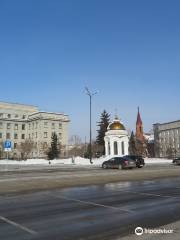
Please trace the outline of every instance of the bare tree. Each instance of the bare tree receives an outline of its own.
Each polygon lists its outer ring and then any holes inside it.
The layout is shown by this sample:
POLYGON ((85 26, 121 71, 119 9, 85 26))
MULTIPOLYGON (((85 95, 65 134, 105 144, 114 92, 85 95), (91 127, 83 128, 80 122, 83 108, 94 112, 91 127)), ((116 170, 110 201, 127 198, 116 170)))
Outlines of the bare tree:
POLYGON ((0 160, 3 156, 3 142, 1 140, 0 145, 0 160))
POLYGON ((77 135, 72 135, 70 139, 69 140, 69 144, 72 145, 76 145, 76 146, 81 144, 82 143, 81 138, 77 135))
POLYGON ((31 140, 25 140, 25 142, 22 142, 22 143, 18 145, 18 149, 21 153, 21 158, 23 158, 27 159, 29 156, 29 155, 32 151, 35 146, 34 142, 31 140))
POLYGON ((69 148, 68 155, 71 156, 83 156, 84 152, 84 144, 82 144, 81 138, 77 135, 72 135, 70 139, 69 140, 69 148))

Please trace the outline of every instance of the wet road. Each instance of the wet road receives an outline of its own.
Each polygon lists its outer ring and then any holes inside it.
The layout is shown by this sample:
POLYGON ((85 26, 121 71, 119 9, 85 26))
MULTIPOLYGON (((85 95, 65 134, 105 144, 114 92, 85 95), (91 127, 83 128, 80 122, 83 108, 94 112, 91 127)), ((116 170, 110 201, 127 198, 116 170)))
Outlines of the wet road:
POLYGON ((24 194, 14 195, 0 195, 0 239, 7 240, 41 239, 62 240, 81 240, 85 239, 92 240, 120 239, 134 233, 134 229, 138 226, 149 228, 155 228, 180 220, 180 178, 174 178, 170 179, 153 181, 127 182, 76 188, 72 188, 24 194))

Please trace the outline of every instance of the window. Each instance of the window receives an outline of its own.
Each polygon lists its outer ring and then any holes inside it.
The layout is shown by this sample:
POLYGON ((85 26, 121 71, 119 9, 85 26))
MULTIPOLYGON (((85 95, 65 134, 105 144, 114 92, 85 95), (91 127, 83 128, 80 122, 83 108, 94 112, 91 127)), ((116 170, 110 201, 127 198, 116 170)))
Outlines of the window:
POLYGON ((33 131, 34 129, 34 121, 32 125, 33 131))
POLYGON ((55 129, 55 123, 52 123, 52 129, 55 129))
POLYGON ((15 117, 16 118, 20 117, 16 114, 15 117))
POLYGON ((17 149, 17 143, 14 143, 14 149, 17 149))
POLYGON ((6 139, 10 139, 10 133, 6 133, 6 139))
POLYGON ((36 131, 35 136, 37 139, 37 133, 36 131))
POLYGON ((0 113, 0 118, 3 118, 3 113, 0 113))
POLYGON ((2 133, 0 133, 0 138, 2 138, 2 133))
POLYGON ((25 134, 22 134, 21 137, 21 139, 25 139, 25 134))
POLYGON ((48 122, 44 122, 44 128, 47 128, 48 126, 48 122))
POLYGON ((8 114, 7 117, 10 118, 11 118, 11 114, 8 114))
POLYGON ((22 124, 22 130, 25 130, 25 124, 22 124))
POLYGON ((14 126, 14 130, 18 130, 18 124, 15 124, 14 126))
POLYGON ((125 153, 124 148, 124 142, 122 142, 121 145, 122 151, 122 155, 126 154, 125 153))
POLYGON ((22 118, 25 119, 26 117, 26 115, 23 115, 22 118))
POLYGON ((38 127, 38 123, 36 121, 36 130, 38 127))
POLYGON ((32 133, 32 140, 34 137, 34 133, 32 133))
POLYGON ((118 146, 116 140, 114 143, 114 155, 118 155, 118 146))
POLYGON ((29 131, 31 128, 31 124, 29 122, 29 131))
POLYGON ((47 132, 44 132, 44 138, 47 138, 48 136, 47 132))
POLYGON ((59 129, 62 129, 62 123, 59 123, 59 129))
POLYGON ((10 129, 11 127, 11 123, 7 123, 7 129, 10 129))
POLYGON ((16 132, 14 135, 14 139, 18 139, 18 134, 16 132))
POLYGON ((3 127, 3 123, 1 121, 0 123, 0 129, 4 128, 3 127))
POLYGON ((59 133, 59 137, 61 140, 62 136, 62 133, 59 133))

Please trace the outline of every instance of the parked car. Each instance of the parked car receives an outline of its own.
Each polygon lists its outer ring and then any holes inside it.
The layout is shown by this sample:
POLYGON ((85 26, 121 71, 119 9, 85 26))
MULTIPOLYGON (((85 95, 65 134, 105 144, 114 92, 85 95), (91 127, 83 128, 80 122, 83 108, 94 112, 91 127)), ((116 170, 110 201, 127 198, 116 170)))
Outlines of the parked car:
POLYGON ((180 165, 180 157, 178 158, 173 159, 172 163, 178 165, 180 165))
POLYGON ((135 160, 136 166, 136 167, 141 168, 145 165, 145 164, 144 160, 142 156, 132 155, 127 155, 122 158, 129 158, 133 160, 134 162, 135 160))
POLYGON ((130 168, 128 169, 136 168, 136 164, 135 161, 129 158, 125 159, 127 158, 121 157, 115 157, 113 158, 112 158, 107 161, 103 162, 102 167, 102 168, 109 169, 107 168, 116 169, 126 169, 130 168))

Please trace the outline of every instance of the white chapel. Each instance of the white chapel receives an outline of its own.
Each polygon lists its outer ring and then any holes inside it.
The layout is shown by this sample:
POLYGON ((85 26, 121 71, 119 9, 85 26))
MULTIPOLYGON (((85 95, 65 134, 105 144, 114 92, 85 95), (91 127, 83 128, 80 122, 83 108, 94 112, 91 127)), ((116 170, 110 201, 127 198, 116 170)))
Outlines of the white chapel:
POLYGON ((107 129, 104 140, 105 140, 105 155, 108 156, 121 156, 128 155, 129 142, 128 133, 125 128, 124 126, 117 116, 116 116, 114 120, 110 123, 107 129))

